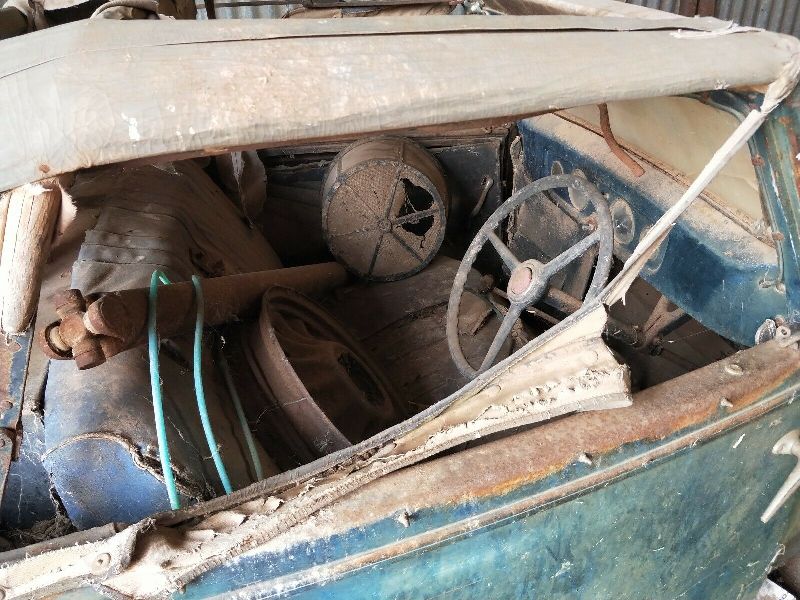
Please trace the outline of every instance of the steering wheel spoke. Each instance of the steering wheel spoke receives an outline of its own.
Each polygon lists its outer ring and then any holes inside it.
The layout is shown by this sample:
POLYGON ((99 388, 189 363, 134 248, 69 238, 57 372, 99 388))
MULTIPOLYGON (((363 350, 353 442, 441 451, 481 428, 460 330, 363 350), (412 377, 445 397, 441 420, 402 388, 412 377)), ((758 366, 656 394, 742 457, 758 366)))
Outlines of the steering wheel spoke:
POLYGON ((513 327, 527 305, 520 303, 512 303, 503 319, 499 328, 482 363, 479 368, 480 373, 493 365, 503 345, 513 328, 513 327))
POLYGON ((512 272, 520 263, 519 259, 514 255, 508 247, 493 230, 488 235, 488 240, 496 250, 503 262, 512 272))
POLYGON ((545 277, 549 278, 563 269, 579 257, 584 255, 591 247, 599 242, 600 238, 600 232, 596 231, 584 238, 545 264, 542 272, 545 277))

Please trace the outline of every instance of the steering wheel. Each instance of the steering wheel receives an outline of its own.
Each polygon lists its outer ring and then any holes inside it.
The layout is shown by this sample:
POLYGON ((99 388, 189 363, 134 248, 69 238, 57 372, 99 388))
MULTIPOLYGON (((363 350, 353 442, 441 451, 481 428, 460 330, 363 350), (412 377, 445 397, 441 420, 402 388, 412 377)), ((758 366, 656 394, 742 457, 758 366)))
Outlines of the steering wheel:
POLYGON ((613 226, 608 203, 594 185, 581 176, 568 174, 543 177, 520 189, 498 208, 482 226, 469 246, 456 273, 449 299, 446 323, 447 341, 452 359, 462 374, 471 378, 489 368, 494 362, 503 344, 523 310, 542 299, 547 292, 551 278, 595 245, 599 245, 597 263, 584 303, 596 297, 608 279, 613 257, 613 226), (543 263, 535 259, 519 260, 494 231, 510 213, 527 201, 542 198, 543 192, 559 188, 568 188, 576 206, 592 206, 593 214, 585 220, 592 232, 548 262, 543 263), (458 316, 465 282, 476 257, 488 240, 510 272, 507 293, 510 306, 480 367, 476 370, 468 363, 461 348, 458 331, 458 316))

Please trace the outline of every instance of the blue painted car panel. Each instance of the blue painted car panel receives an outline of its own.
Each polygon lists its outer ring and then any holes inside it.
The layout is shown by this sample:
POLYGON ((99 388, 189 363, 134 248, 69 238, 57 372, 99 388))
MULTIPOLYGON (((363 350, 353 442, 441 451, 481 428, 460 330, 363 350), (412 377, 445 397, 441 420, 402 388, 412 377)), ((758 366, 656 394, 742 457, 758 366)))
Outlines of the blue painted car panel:
POLYGON ((605 482, 535 508, 524 508, 531 498, 582 479, 593 469, 579 462, 543 480, 508 494, 417 512, 405 530, 390 516, 370 526, 274 552, 244 557, 204 575, 186 589, 180 598, 202 598, 224 594, 237 589, 241 598, 341 598, 678 598, 752 598, 786 535, 800 527, 800 503, 783 509, 775 520, 764 526, 758 517, 794 463, 789 457, 774 457, 769 452, 775 440, 800 424, 800 412, 792 401, 797 395, 799 374, 780 392, 783 402, 762 417, 710 439, 652 461, 651 452, 686 435, 686 431, 658 442, 632 444, 609 456, 603 466, 611 473, 616 465, 634 462, 639 466, 623 475, 609 476, 605 482), (433 541, 413 543, 414 538, 464 521, 475 523, 433 541), (338 562, 353 562, 335 577, 325 572, 338 562), (362 565, 357 554, 382 548, 362 565), (391 546, 418 545, 409 551, 393 551, 391 546), (742 482, 742 473, 752 474, 754 481, 742 482))
MULTIPOLYGON (((751 141, 751 154, 760 158, 754 162, 771 223, 780 257, 781 270, 780 277, 787 298, 785 316, 790 323, 800 323, 800 160, 800 144, 797 139, 800 128, 800 88, 796 88, 793 92, 774 112, 751 141)), ((739 111, 759 101, 760 96, 751 96, 746 99, 730 94, 714 96, 729 105, 735 105, 739 111)))

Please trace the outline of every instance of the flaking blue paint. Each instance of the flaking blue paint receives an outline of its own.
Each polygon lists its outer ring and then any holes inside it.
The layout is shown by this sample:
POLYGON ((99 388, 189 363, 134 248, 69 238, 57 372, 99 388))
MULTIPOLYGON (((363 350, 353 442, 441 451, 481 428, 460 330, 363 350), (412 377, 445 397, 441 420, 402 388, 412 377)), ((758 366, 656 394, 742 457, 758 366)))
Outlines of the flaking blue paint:
MULTIPOLYGON (((783 508, 775 520, 764 526, 758 518, 793 465, 793 459, 771 455, 771 446, 783 433, 800 426, 800 408, 790 400, 797 391, 799 375, 780 390, 786 402, 756 420, 704 443, 689 447, 577 495, 491 523, 422 548, 345 573, 342 577, 288 591, 288 597, 309 598, 693 598, 712 599, 753 598, 779 543, 799 527, 798 500, 783 508)), ((632 443, 603 457, 596 467, 577 462, 547 478, 505 494, 413 513, 408 529, 389 516, 366 528, 355 528, 332 537, 298 545, 283 552, 248 556, 202 576, 177 598, 206 598, 238 591, 241 598, 271 598, 294 577, 312 574, 321 567, 374 548, 384 548, 443 526, 470 519, 578 479, 594 471, 634 459, 687 433, 686 429, 663 441, 632 443)), ((726 416, 723 410, 709 422, 726 416)))

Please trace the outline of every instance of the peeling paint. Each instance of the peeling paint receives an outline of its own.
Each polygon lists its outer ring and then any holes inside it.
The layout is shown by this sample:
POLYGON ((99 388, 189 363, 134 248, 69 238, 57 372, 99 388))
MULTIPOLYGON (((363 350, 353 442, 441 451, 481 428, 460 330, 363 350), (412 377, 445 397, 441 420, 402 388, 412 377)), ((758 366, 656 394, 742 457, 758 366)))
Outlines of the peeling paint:
POLYGON ((550 578, 552 579, 556 578, 568 572, 572 567, 572 562, 568 560, 562 562, 559 570, 550 578))

